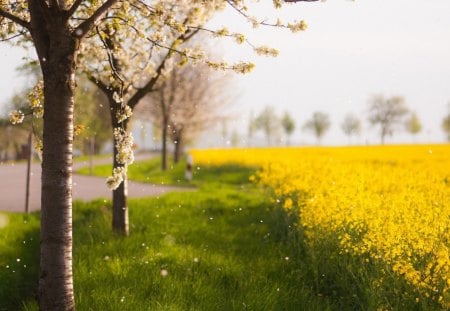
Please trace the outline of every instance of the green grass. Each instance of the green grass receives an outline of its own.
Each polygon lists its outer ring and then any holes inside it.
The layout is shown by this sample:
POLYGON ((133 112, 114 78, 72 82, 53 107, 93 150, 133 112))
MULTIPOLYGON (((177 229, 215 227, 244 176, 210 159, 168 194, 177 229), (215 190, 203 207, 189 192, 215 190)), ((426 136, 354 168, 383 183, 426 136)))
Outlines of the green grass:
MULTIPOLYGON (((235 166, 217 168, 202 167, 195 170, 194 183, 199 188, 196 192, 173 193, 157 198, 129 200, 131 237, 125 238, 111 233, 111 219, 110 202, 101 200, 88 203, 75 202, 74 207, 74 274, 77 310, 319 310, 338 309, 327 298, 318 296, 313 291, 308 269, 305 265, 303 244, 298 240, 297 229, 280 209, 276 208, 262 191, 248 183, 248 175, 254 170, 235 166), (160 271, 167 271, 168 276, 162 276, 160 271)), ((39 214, 31 214, 25 224, 23 215, 5 214, 9 219, 9 223, 0 229, 0 310, 37 310, 35 299, 38 266, 39 214)), ((129 170, 133 178, 157 181, 159 177, 168 183, 176 183, 184 173, 184 164, 177 165, 167 173, 147 179, 149 172, 158 171, 153 159, 140 167, 146 172, 129 170)))
MULTIPOLYGON (((212 183, 216 188, 219 184, 236 185, 248 183, 248 179, 251 174, 255 172, 256 168, 239 166, 240 165, 228 165, 224 166, 203 168, 202 166, 193 166, 193 181, 191 182, 185 180, 186 163, 184 158, 177 164, 172 163, 170 157, 168 167, 166 171, 161 171, 161 159, 159 157, 148 160, 137 162, 129 166, 128 171, 128 176, 130 180, 149 183, 169 185, 188 186, 192 185, 199 186, 210 186, 212 183)), ((107 177, 111 175, 112 167, 111 163, 104 165, 98 165, 93 168, 93 174, 97 176, 107 177)), ((77 173, 87 175, 89 174, 89 168, 85 167, 77 171, 77 173)))
POLYGON ((35 213, 30 215, 5 213, 0 213, 0 311, 13 310, 20 310, 20 305, 35 301, 33 294, 36 289, 38 269, 39 239, 39 215, 35 213))
MULTIPOLYGON (((84 162, 89 163, 91 156, 89 155, 79 155, 81 156, 74 157, 73 160, 76 163, 80 162, 84 162)), ((96 160, 106 159, 111 157, 111 154, 109 153, 107 154, 95 154, 93 157, 94 162, 96 160)))

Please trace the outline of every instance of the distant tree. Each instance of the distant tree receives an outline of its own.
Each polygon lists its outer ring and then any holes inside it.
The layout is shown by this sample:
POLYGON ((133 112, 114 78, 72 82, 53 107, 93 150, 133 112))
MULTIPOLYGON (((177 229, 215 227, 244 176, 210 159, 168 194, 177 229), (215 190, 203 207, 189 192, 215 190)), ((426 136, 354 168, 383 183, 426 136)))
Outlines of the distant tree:
MULTIPOLYGON (((77 87, 75 90, 75 102, 81 105, 74 105, 74 147, 86 154, 90 149, 90 139, 95 136, 95 151, 98 152, 104 145, 107 141, 111 140, 111 130, 109 112, 106 99, 91 82, 86 79, 77 79, 77 87)), ((43 109, 35 109, 42 106, 43 100, 42 94, 38 91, 41 83, 42 77, 39 66, 32 62, 17 68, 18 73, 27 77, 27 84, 22 90, 14 94, 11 100, 9 110, 19 110, 26 115, 43 113, 43 109), (35 108, 30 108, 31 104, 35 108)), ((15 126, 20 126, 28 131, 32 130, 37 141, 42 141, 43 123, 41 118, 24 118, 22 124, 15 126)))
POLYGON ((91 144, 93 144, 94 153, 99 153, 105 144, 112 139, 111 133, 112 131, 110 119, 110 115, 107 98, 92 83, 84 80, 78 82, 78 87, 75 92, 75 102, 83 103, 83 106, 79 105, 75 105, 74 121, 75 129, 79 129, 74 139, 74 146, 83 152, 83 154, 88 154, 91 150, 91 144))
POLYGON ((321 139, 326 132, 329 128, 330 127, 330 123, 329 118, 327 114, 322 112, 314 112, 311 118, 312 119, 307 120, 303 127, 304 130, 312 132, 316 137, 317 141, 318 145, 319 144, 321 139))
POLYGON ((16 160, 19 156, 22 150, 22 146, 27 143, 27 139, 29 131, 25 130, 25 126, 17 126, 11 125, 8 119, 0 119, 0 161, 11 160, 16 160))
POLYGON ((280 126, 280 120, 273 107, 271 106, 266 106, 256 118, 255 123, 256 128, 263 131, 266 137, 268 145, 271 145, 278 134, 280 126))
POLYGON ((411 113, 411 114, 405 122, 405 127, 406 129, 413 137, 419 133, 422 129, 422 125, 416 113, 414 112, 411 113))
POLYGON ((351 136, 360 134, 362 128, 360 119, 355 116, 355 115, 351 114, 347 114, 344 119, 341 125, 341 129, 348 138, 350 142, 350 140, 351 136))
POLYGON ((286 135, 286 145, 290 145, 290 138, 293 133, 295 129, 295 122, 289 113, 286 111, 283 116, 281 120, 281 125, 286 135))
POLYGON ((230 80, 230 76, 219 73, 211 70, 205 66, 199 65, 195 66, 185 65, 187 66, 173 69, 166 78, 161 83, 157 85, 157 90, 151 94, 147 101, 141 109, 148 114, 153 121, 159 125, 161 131, 162 155, 162 170, 167 169, 167 143, 170 138, 174 145, 174 152, 173 156, 174 162, 178 162, 180 158, 183 146, 191 141, 201 132, 219 120, 225 121, 225 117, 219 116, 219 108, 223 107, 229 103, 224 93, 230 80))
POLYGON ((442 121, 442 128, 445 133, 447 136, 447 141, 450 142, 450 104, 447 106, 449 107, 449 111, 447 115, 447 116, 444 117, 442 121))
POLYGON ((380 136, 381 144, 384 144, 386 135, 392 135, 394 131, 395 125, 401 122, 403 118, 408 112, 404 98, 400 96, 395 96, 390 98, 386 98, 382 95, 376 95, 371 98, 369 102, 369 115, 368 119, 371 124, 375 126, 379 124, 380 130, 380 136))
POLYGON ((257 127, 255 119, 253 115, 253 112, 251 112, 249 117, 248 126, 248 143, 247 141, 248 146, 250 146, 252 145, 253 137, 257 129, 257 127))
POLYGON ((230 142, 232 147, 237 147, 239 144, 240 139, 239 134, 236 129, 233 129, 232 133, 231 134, 230 142))

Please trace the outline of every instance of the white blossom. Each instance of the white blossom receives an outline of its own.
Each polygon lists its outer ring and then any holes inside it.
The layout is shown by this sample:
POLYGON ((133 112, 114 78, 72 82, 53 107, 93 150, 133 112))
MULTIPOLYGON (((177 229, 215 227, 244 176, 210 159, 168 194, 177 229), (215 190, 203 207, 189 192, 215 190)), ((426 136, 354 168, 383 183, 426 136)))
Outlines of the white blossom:
POLYGON ((20 111, 22 110, 14 110, 16 111, 12 111, 9 116, 10 118, 10 122, 13 124, 18 124, 22 123, 24 118, 24 114, 20 111))

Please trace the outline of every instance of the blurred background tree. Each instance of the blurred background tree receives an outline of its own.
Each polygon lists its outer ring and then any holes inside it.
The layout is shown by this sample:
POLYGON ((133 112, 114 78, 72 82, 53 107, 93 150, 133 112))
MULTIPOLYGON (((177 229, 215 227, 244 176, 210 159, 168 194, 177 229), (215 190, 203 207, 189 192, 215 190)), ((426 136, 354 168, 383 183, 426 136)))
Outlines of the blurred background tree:
POLYGON ((254 122, 256 129, 262 130, 266 138, 267 145, 271 145, 279 139, 280 130, 281 124, 280 119, 275 110, 272 106, 266 106, 255 119, 254 122))
MULTIPOLYGON (((74 121, 76 132, 74 139, 74 147, 79 150, 81 154, 89 154, 91 150, 91 144, 95 136, 95 142, 93 145, 95 153, 99 153, 107 142, 111 140, 109 116, 109 112, 102 94, 86 79, 77 80, 78 87, 75 93, 75 101, 84 105, 75 105, 75 110, 74 121)), ((43 130, 42 118, 25 118, 21 124, 14 125, 15 129, 7 129, 11 123, 6 118, 0 123, 2 140, 6 141, 6 137, 8 137, 8 144, 0 143, 0 152, 4 153, 8 150, 8 159, 17 159, 21 158, 22 146, 27 144, 27 135, 32 130, 35 141, 42 141, 42 128, 43 130)), ((26 115, 30 115, 34 112, 30 109, 30 100, 38 100, 43 102, 43 98, 36 98, 36 94, 33 94, 35 87, 41 79, 41 74, 40 69, 36 62, 32 61, 16 69, 19 74, 28 77, 23 89, 14 94, 6 108, 4 113, 14 110, 19 110, 26 115)))
POLYGON ((248 121, 247 134, 247 144, 249 147, 253 145, 253 139, 257 128, 254 115, 253 116, 253 111, 251 111, 249 117, 248 121))
POLYGON ((408 133, 410 133, 415 139, 416 135, 422 131, 422 125, 416 113, 417 112, 412 112, 405 122, 405 127, 408 133))
POLYGON ((442 128, 447 137, 447 141, 450 142, 450 102, 448 105, 448 112, 447 116, 444 117, 442 121, 442 128))
POLYGON ((303 129, 307 131, 311 132, 315 135, 317 143, 318 144, 320 144, 321 139, 327 131, 331 125, 328 114, 327 114, 323 112, 314 112, 311 118, 304 123, 303 129))
POLYGON ((24 125, 16 126, 17 125, 12 125, 9 119, 4 118, 0 120, 0 161, 16 160, 24 158, 24 148, 27 144, 27 139, 29 132, 24 125))
POLYGON ((283 116, 281 120, 281 125, 283 129, 286 136, 286 145, 290 145, 290 138, 293 133, 295 129, 295 122, 294 120, 289 113, 289 112, 286 111, 283 116))
POLYGON ((190 144, 204 131, 214 126, 220 121, 224 121, 226 117, 225 107, 229 105, 231 98, 226 95, 231 79, 231 75, 214 71, 203 65, 186 65, 172 70, 165 79, 158 83, 155 91, 145 98, 145 104, 136 107, 137 115, 146 116, 158 127, 161 136, 162 162, 162 169, 167 170, 168 146, 169 138, 173 145, 173 162, 178 162, 185 146, 190 144))
POLYGON ((77 130, 78 130, 74 139, 74 146, 84 155, 101 153, 106 144, 112 141, 112 132, 107 99, 104 94, 100 92, 96 86, 84 78, 78 81, 78 86, 75 93, 75 103, 83 103, 79 105, 75 105, 74 123, 77 130))
POLYGON ((362 128, 361 121, 359 118, 352 114, 347 114, 342 122, 341 127, 342 131, 348 138, 350 144, 351 138, 354 135, 359 135, 361 132, 362 128))
POLYGON ((408 109, 404 98, 400 96, 394 96, 386 99, 383 95, 375 95, 370 99, 369 104, 368 119, 370 123, 374 126, 379 126, 380 130, 380 138, 381 144, 385 144, 385 138, 387 135, 391 136, 394 132, 396 124, 397 125, 403 121, 403 117, 408 113, 408 109))

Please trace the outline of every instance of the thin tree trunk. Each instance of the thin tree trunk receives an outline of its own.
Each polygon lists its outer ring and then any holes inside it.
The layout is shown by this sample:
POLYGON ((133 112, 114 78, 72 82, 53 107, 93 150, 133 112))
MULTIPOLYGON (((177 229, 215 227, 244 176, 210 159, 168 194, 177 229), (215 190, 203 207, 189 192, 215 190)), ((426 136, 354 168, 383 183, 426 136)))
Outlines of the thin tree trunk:
POLYGON ((26 185, 25 204, 25 213, 28 214, 29 212, 29 207, 30 187, 31 172, 30 170, 31 166, 32 150, 32 132, 30 131, 28 138, 27 160, 27 166, 26 181, 26 185))
POLYGON ((181 157, 182 145, 181 135, 181 131, 177 131, 177 133, 175 141, 174 153, 173 160, 175 164, 178 163, 181 157))
POLYGON ((161 168, 163 171, 167 170, 167 141, 168 121, 166 117, 163 117, 162 128, 162 138, 162 155, 161 162, 162 160, 161 168))
MULTIPOLYGON (((122 182, 117 189, 113 190, 113 207, 112 205, 113 213, 113 230, 118 233, 127 236, 129 235, 129 226, 128 211, 127 198, 128 194, 127 189, 127 174, 124 174, 124 178, 122 182)), ((116 156, 118 152, 117 148, 114 145, 114 157, 113 168, 123 167, 124 165, 118 162, 116 156)), ((116 143, 116 141, 113 142, 116 143)))
POLYGON ((72 154, 73 132, 73 116, 75 77, 75 69, 77 40, 72 37, 66 26, 57 21, 50 27, 47 40, 40 41, 35 46, 40 47, 46 46, 45 50, 37 48, 43 71, 44 85, 45 110, 43 120, 42 194, 41 199, 41 227, 40 258, 39 296, 39 305, 41 310, 75 310, 73 288, 72 265, 72 154))
POLYGON ((95 136, 93 136, 89 138, 89 175, 93 176, 93 158, 95 154, 95 136))
MULTIPOLYGON (((117 189, 113 190, 112 212, 113 216, 112 224, 113 230, 117 233, 125 236, 129 236, 129 226, 128 209, 127 198, 128 194, 127 187, 127 174, 124 174, 124 178, 123 180, 117 189)), ((126 132, 128 128, 128 122, 129 121, 125 120, 121 123, 118 122, 116 111, 121 107, 113 100, 112 95, 108 97, 111 109, 111 118, 113 129, 115 128, 122 127, 126 132)), ((118 142, 113 135, 113 169, 125 166, 117 160, 118 150, 117 146, 118 142)))

